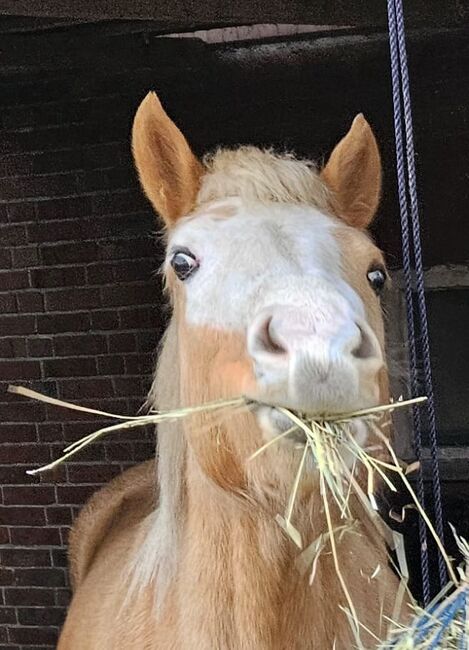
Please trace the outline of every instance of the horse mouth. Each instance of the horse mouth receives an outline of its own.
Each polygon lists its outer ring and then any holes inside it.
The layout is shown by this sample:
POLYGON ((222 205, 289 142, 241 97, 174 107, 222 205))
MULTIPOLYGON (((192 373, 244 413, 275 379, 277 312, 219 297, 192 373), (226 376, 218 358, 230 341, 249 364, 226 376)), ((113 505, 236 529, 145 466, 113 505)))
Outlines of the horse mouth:
MULTIPOLYGON (((283 441, 302 446, 307 442, 307 438, 303 429, 295 423, 293 419, 276 407, 268 404, 258 404, 254 411, 264 436, 267 441, 280 437, 283 441)), ((319 420, 325 414, 313 413, 306 414, 302 412, 299 416, 303 419, 319 420)), ((337 412, 330 415, 340 415, 341 413, 337 412)), ((285 409, 290 411, 296 415, 292 409, 285 409)))
POLYGON ((262 430, 265 438, 269 440, 281 435, 284 440, 303 445, 306 441, 306 437, 304 431, 293 422, 290 418, 275 407, 263 404, 256 407, 255 412, 262 430))

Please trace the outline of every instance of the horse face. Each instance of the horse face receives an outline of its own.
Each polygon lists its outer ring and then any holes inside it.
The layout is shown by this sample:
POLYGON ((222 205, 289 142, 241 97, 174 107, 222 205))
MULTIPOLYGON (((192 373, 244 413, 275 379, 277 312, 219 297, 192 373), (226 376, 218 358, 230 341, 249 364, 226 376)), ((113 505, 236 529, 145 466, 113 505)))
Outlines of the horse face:
MULTIPOLYGON (((387 277, 381 254, 364 232, 376 211, 380 186, 379 154, 370 127, 360 115, 346 137, 338 144, 320 177, 311 167, 292 159, 249 148, 216 154, 204 170, 196 160, 182 135, 166 115, 154 95, 141 104, 134 126, 134 154, 144 189, 168 225, 168 241, 165 271, 173 297, 178 328, 182 392, 186 400, 193 403, 242 393, 267 404, 278 404, 310 413, 337 413, 371 406, 383 398, 384 339, 379 297, 387 277)), ((257 417, 266 435, 275 434, 287 425, 267 406, 258 409, 257 417)))
MULTIPOLYGON (((345 411, 372 405, 379 400, 378 374, 383 365, 382 331, 377 293, 386 277, 381 255, 364 235, 311 207, 279 204, 245 205, 239 198, 218 203, 219 216, 212 204, 192 218, 181 221, 170 235, 165 267, 175 291, 183 294, 184 312, 182 316, 190 330, 202 329, 205 333, 203 341, 199 342, 201 362, 211 347, 209 333, 235 333, 243 340, 245 372, 237 375, 242 384, 231 387, 235 394, 244 392, 253 398, 313 413, 345 411), (231 212, 229 217, 221 216, 224 210, 231 212)), ((264 425, 268 422, 265 409, 260 411, 264 425)), ((219 364, 210 371, 225 374, 219 364)), ((232 345, 228 336, 224 345, 232 345)))

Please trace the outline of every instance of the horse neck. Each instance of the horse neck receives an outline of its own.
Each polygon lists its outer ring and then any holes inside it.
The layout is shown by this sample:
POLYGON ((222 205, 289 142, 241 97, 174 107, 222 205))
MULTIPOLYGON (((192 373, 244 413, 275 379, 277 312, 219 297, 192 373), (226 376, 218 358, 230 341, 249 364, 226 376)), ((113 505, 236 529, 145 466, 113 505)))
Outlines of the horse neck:
MULTIPOLYGON (((179 563, 176 582, 176 608, 181 614, 181 647, 218 648, 242 648, 246 650, 269 650, 295 647, 299 639, 311 634, 311 622, 316 619, 322 629, 321 616, 331 616, 341 597, 340 589, 330 574, 334 572, 329 558, 321 565, 316 580, 317 589, 328 593, 327 602, 318 603, 317 590, 313 591, 308 582, 309 573, 299 570, 298 561, 299 551, 275 521, 275 513, 284 513, 286 488, 281 497, 271 496, 257 499, 257 495, 229 493, 205 475, 192 451, 188 448, 185 467, 186 498, 184 519, 181 531, 179 563)), ((318 489, 312 497, 312 482, 306 489, 295 513, 295 523, 308 543, 327 530, 318 489)), ((332 647, 333 639, 341 634, 340 626, 323 630, 322 647, 332 647)), ((350 547, 345 543, 341 552, 350 553, 350 547)), ((344 630, 349 627, 344 616, 344 630)), ((203 436, 211 435, 205 430, 203 436)))

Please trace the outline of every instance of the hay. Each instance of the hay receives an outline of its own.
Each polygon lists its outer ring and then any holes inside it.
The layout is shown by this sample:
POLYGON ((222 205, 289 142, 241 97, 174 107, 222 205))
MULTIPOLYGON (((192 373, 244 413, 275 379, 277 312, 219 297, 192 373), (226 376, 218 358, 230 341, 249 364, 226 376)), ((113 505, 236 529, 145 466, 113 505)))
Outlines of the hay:
POLYGON ((461 577, 459 586, 447 595, 454 585, 448 583, 425 610, 415 606, 415 615, 410 625, 405 627, 395 624, 386 642, 380 645, 380 650, 468 650, 469 646, 469 545, 465 539, 457 535, 453 527, 451 526, 460 551, 464 558, 464 568, 458 568, 461 577))
MULTIPOLYGON (((407 586, 408 574, 402 536, 391 530, 379 515, 375 494, 376 482, 384 482, 392 492, 397 492, 396 477, 404 485, 413 502, 413 506, 424 520, 446 563, 451 585, 457 587, 455 594, 465 593, 467 583, 461 584, 430 520, 421 505, 406 475, 418 468, 418 464, 405 465, 399 462, 388 440, 381 430, 387 424, 381 421, 396 409, 421 404, 427 398, 421 397, 338 415, 313 417, 281 407, 273 406, 291 421, 292 426, 262 446, 252 455, 251 460, 294 432, 302 431, 305 439, 301 456, 285 512, 277 515, 276 520, 301 552, 297 565, 310 571, 310 584, 314 579, 319 557, 326 547, 330 547, 337 576, 348 606, 343 609, 348 619, 355 638, 356 648, 364 650, 360 635, 364 627, 359 620, 354 604, 341 570, 337 546, 343 535, 355 532, 355 521, 350 506, 351 494, 355 495, 373 524, 397 555, 401 578, 391 622, 398 621, 407 586), (320 490, 328 529, 305 548, 301 535, 293 523, 299 488, 308 457, 310 457, 318 470, 320 490), (353 426, 357 420, 364 422, 380 443, 378 447, 364 448, 356 441, 353 426), (334 527, 331 512, 331 503, 336 503, 343 524, 334 527), (366 491, 362 488, 357 478, 360 468, 366 472, 366 491), (372 455, 377 449, 387 452, 387 461, 372 455), (347 463, 344 456, 353 462, 347 463)), ((202 412, 219 412, 223 410, 254 406, 258 403, 243 397, 216 401, 197 406, 159 412, 152 410, 147 415, 125 416, 88 408, 46 396, 23 387, 9 386, 11 392, 58 406, 110 418, 120 422, 99 429, 66 447, 61 457, 42 467, 27 471, 32 475, 50 470, 61 464, 98 439, 117 431, 178 420, 202 412)), ((461 648, 461 645, 409 645, 415 638, 415 628, 394 632, 394 640, 381 647, 399 650, 461 648)), ((451 634, 460 640, 461 618, 455 617, 451 634)), ((426 624, 440 614, 440 610, 420 613, 426 624)), ((374 579, 382 567, 377 566, 369 579, 374 579)), ((444 600, 444 612, 453 602, 452 598, 449 604, 444 600)), ((466 633, 467 617, 464 624, 466 633)), ((365 631, 372 636, 371 630, 365 631)))
POLYGON ((111 419, 122 420, 117 424, 104 427, 74 442, 63 450, 62 456, 48 464, 33 470, 28 470, 26 474, 33 475, 52 470, 95 441, 114 432, 153 425, 166 421, 175 421, 197 413, 215 411, 247 405, 244 397, 227 400, 217 400, 203 405, 162 412, 151 410, 148 415, 134 416, 124 416, 82 406, 50 397, 24 387, 9 385, 8 392, 28 397, 57 406, 65 408, 102 416, 111 419))

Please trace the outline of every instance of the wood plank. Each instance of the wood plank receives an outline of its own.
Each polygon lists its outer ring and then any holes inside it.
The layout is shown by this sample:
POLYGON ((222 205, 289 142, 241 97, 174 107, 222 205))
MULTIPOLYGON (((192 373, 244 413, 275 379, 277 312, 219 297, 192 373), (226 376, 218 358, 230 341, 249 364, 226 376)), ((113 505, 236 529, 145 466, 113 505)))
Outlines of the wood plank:
MULTIPOLYGON (((115 0, 105 3, 93 3, 86 0, 43 0, 39 3, 33 3, 29 0, 1 0, 0 5, 0 14, 37 17, 72 18, 83 21, 112 20, 152 20, 155 28, 162 32, 175 31, 191 31, 195 29, 259 23, 291 23, 341 25, 382 26, 386 24, 386 3, 373 0, 311 0, 307 3, 303 0, 223 0, 187 0, 181 3, 170 0, 115 0)), ((411 0, 406 3, 407 25, 439 26, 460 24, 469 21, 469 0, 411 0)))

